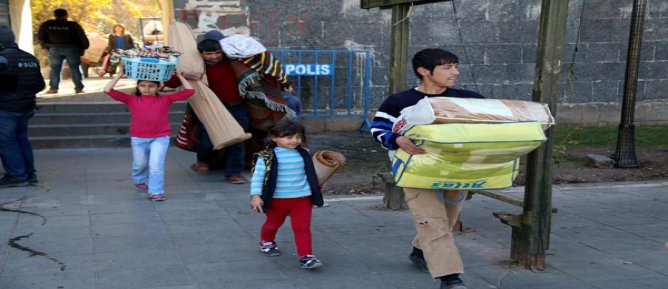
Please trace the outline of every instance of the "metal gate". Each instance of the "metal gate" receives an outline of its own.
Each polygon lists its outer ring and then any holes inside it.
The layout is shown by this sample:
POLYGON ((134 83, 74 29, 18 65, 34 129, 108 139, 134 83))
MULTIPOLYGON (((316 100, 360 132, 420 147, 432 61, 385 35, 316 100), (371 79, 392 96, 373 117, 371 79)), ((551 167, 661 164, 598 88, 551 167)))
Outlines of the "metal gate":
POLYGON ((302 111, 299 117, 308 118, 341 117, 362 117, 363 121, 357 131, 369 131, 369 125, 368 117, 371 53, 367 50, 292 50, 270 49, 282 64, 285 71, 288 76, 288 80, 292 82, 298 96, 302 103, 302 111))

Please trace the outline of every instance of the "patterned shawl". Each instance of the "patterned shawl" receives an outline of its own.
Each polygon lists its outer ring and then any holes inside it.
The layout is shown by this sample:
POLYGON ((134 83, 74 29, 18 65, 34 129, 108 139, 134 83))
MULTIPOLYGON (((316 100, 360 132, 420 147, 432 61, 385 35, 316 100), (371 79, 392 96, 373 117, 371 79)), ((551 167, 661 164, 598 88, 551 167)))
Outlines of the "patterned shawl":
MULTIPOLYGON (((273 63, 269 66, 261 65, 255 65, 255 70, 243 61, 245 60, 233 61, 231 64, 237 78, 238 82, 239 93, 246 101, 249 111, 251 126, 266 132, 269 126, 286 116, 294 116, 295 112, 288 107, 286 101, 282 98, 279 82, 285 79, 285 75, 281 66, 277 61, 262 61, 262 63, 273 63), (278 77, 273 76, 272 74, 278 75, 278 77)), ((267 52, 250 57, 258 59, 272 59, 274 58, 267 52)), ((250 61, 249 63, 260 63, 258 62, 250 61)))

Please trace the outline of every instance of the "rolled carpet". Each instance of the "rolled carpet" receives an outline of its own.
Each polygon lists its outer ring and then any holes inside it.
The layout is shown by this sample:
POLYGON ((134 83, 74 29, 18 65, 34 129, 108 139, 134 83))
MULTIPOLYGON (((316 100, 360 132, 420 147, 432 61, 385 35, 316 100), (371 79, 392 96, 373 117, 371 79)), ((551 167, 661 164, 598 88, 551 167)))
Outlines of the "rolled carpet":
POLYGON ((319 151, 314 153, 313 158, 315 169, 319 184, 322 185, 332 176, 345 164, 346 160, 345 156, 339 152, 331 151, 319 151))
MULTIPOLYGON (((190 81, 191 85, 195 88, 196 92, 188 101, 189 104, 195 112, 197 119, 203 123, 215 150, 241 142, 248 139, 252 136, 247 133, 243 129, 220 101, 213 91, 207 85, 208 81, 205 76, 200 80, 190 81)), ((180 62, 177 66, 177 70, 182 71, 188 71, 205 72, 204 65, 201 55, 197 49, 197 44, 191 30, 186 24, 180 22, 176 22, 170 25, 169 35, 170 43, 176 49, 183 53, 180 57, 180 62)))

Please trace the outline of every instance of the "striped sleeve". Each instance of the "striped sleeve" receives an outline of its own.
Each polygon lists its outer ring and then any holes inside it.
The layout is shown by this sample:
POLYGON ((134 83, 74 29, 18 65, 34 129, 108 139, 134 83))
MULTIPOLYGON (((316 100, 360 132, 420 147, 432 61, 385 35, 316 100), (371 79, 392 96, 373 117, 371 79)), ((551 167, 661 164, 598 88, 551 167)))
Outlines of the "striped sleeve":
POLYGON ((404 92, 399 93, 389 96, 381 105, 377 111, 372 121, 370 131, 374 141, 380 144, 384 148, 388 150, 395 150, 399 148, 395 140, 401 135, 392 131, 393 126, 399 118, 402 109, 407 106, 416 98, 411 94, 414 90, 409 90, 404 92))
POLYGON ((266 172, 266 167, 264 162, 262 159, 258 158, 257 162, 256 160, 254 171, 251 180, 250 191, 250 195, 262 195, 262 189, 266 172))
POLYGON ((396 118, 385 112, 379 110, 376 114, 371 124, 370 132, 371 132, 374 141, 379 143, 383 148, 390 150, 394 150, 398 149, 398 145, 396 143, 396 138, 400 136, 399 134, 392 132, 392 127, 396 120, 396 118))

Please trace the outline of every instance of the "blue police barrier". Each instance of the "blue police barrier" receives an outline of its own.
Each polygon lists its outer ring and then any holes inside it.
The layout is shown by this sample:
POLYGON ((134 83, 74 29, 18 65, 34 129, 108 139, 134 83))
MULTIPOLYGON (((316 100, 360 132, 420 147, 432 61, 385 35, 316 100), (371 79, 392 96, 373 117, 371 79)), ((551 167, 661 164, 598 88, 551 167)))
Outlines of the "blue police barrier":
POLYGON ((302 111, 299 117, 308 118, 343 117, 362 117, 363 121, 357 131, 369 131, 370 125, 368 120, 371 55, 368 50, 307 50, 269 49, 281 62, 289 80, 293 83, 296 94, 302 102, 302 111))

